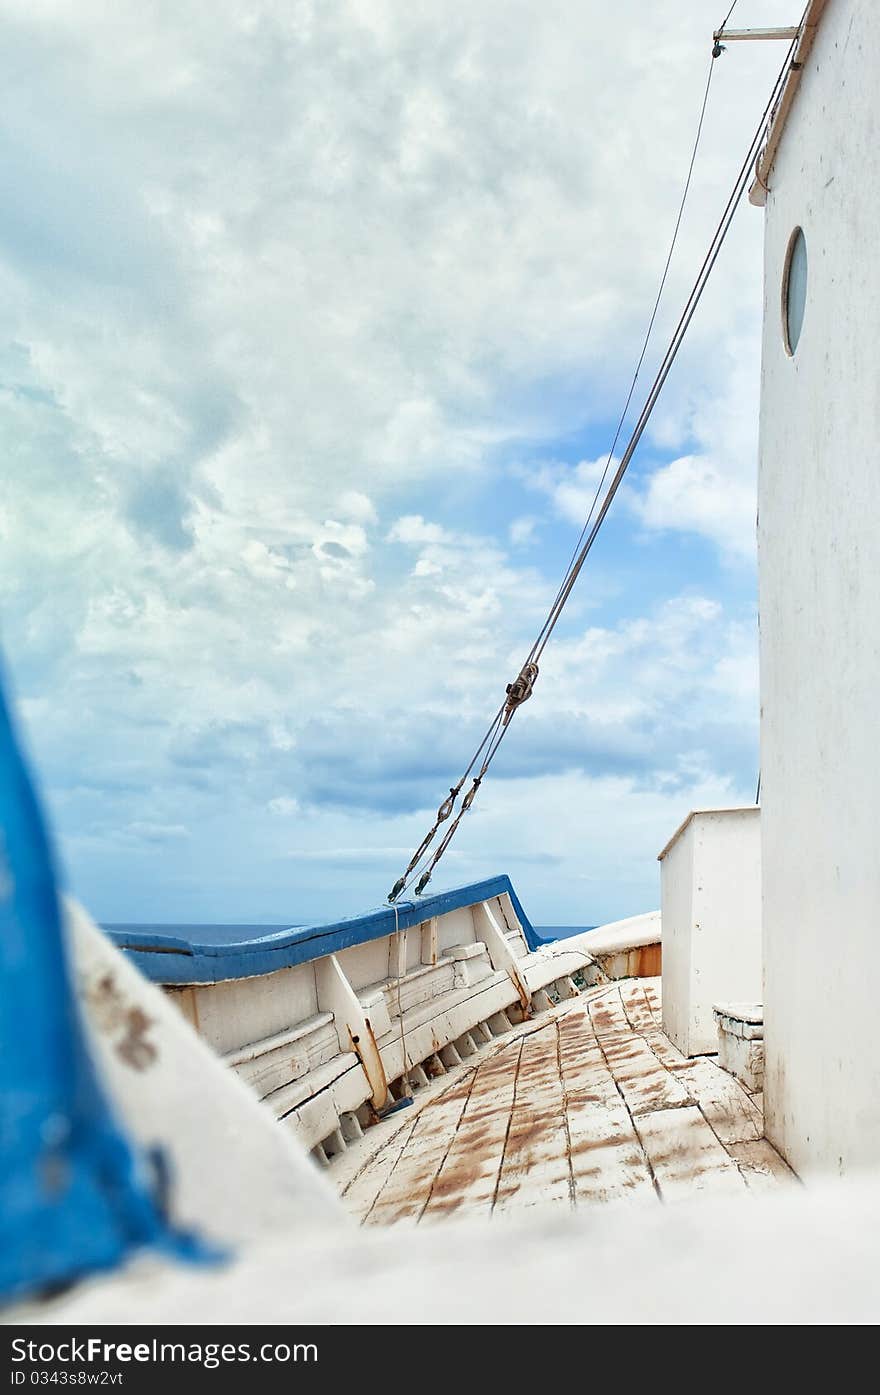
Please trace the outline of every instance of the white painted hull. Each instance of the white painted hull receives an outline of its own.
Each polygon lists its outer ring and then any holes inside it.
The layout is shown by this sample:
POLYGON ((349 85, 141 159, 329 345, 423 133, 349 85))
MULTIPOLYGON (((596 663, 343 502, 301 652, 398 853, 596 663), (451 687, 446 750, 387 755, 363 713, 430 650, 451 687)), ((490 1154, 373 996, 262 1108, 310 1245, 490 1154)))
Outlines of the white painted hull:
POLYGON ((630 934, 605 936, 594 932, 530 951, 510 895, 502 893, 390 934, 276 972, 221 982, 166 986, 166 991, 198 1032, 304 1146, 324 1162, 341 1153, 382 1112, 529 1016, 577 993, 580 988, 609 977, 659 970, 659 917, 651 918, 648 933, 641 917, 630 934))

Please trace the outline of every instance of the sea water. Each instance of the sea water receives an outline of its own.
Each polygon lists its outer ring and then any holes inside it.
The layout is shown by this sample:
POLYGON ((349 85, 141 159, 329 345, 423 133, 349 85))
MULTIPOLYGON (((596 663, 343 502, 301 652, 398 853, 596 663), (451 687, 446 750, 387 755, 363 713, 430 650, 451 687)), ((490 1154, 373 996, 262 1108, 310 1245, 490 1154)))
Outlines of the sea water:
MULTIPOLYGON (((294 924, 237 924, 171 923, 104 923, 102 927, 107 931, 139 936, 162 935, 181 939, 190 943, 219 945, 245 943, 285 932, 298 927, 294 924)), ((534 926, 535 934, 542 944, 567 938, 595 927, 578 925, 574 926, 534 926)))

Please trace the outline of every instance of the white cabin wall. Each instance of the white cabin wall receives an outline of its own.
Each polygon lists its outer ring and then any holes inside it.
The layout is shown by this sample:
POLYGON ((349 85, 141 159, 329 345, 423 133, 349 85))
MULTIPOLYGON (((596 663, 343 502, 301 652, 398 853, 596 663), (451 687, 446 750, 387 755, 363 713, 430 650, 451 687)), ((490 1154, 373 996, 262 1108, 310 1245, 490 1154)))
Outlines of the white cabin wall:
POLYGON ((688 1056, 718 1052, 718 1034, 712 1008, 720 1001, 760 1002, 762 991, 761 876, 760 812, 757 806, 692 812, 661 853, 663 1025, 670 1039, 688 1056))
POLYGON ((830 0, 770 173, 765 236, 765 292, 759 484, 762 748, 763 907, 765 969, 766 1133, 803 1177, 823 1171, 842 1173, 880 1163, 880 1052, 877 1045, 875 992, 880 976, 880 833, 878 829, 880 670, 880 132, 877 95, 880 7, 874 0, 830 0), (788 238, 797 224, 805 231, 808 262, 807 303, 802 335, 793 359, 786 354, 781 327, 781 285, 788 238))
POLYGON ((718 1002, 761 1002, 762 993, 761 858, 760 811, 757 807, 698 814, 693 821, 693 941, 690 958, 691 1023, 688 1054, 718 1052, 718 1033, 712 1007, 718 1002))
POLYGON ((672 1041, 687 1054, 689 1038, 692 927, 693 917, 693 839, 691 823, 661 856, 661 921, 663 929, 662 974, 663 985, 662 1004, 663 1028, 672 1041))

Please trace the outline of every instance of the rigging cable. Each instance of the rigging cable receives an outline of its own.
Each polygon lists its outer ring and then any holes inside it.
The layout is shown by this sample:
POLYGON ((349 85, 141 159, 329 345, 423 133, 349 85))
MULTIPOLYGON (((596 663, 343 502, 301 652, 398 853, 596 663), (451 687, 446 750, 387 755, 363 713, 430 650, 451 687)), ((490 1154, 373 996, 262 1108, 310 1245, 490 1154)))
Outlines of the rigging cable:
MULTIPOLYGON (((593 497, 587 517, 576 543, 553 605, 557 604, 573 567, 602 491, 631 403, 647 351, 676 246, 701 138, 715 64, 716 55, 713 49, 701 104, 697 127, 682 195, 666 259, 653 306, 629 388, 614 434, 602 474, 593 497)), ((542 628, 529 657, 532 659, 544 632, 542 628)))
POLYGON ((507 686, 507 696, 462 776, 440 807, 434 823, 389 894, 388 901, 393 904, 420 871, 414 894, 421 895, 435 868, 451 842, 464 814, 469 810, 516 711, 531 695, 538 675, 538 663, 560 617, 646 427, 688 329, 727 234, 786 80, 798 41, 797 35, 790 45, 704 259, 626 447, 594 521, 590 525, 639 374, 673 254, 690 183, 711 83, 711 66, 700 115, 698 130, 671 246, 660 287, 628 397, 600 483, 574 553, 546 619, 516 680, 507 686), (453 820, 424 870, 420 870, 439 827, 452 815, 459 792, 482 754, 483 761, 453 820))
POLYGON ((719 35, 726 27, 739 0, 733 0, 733 1, 718 31, 719 35))

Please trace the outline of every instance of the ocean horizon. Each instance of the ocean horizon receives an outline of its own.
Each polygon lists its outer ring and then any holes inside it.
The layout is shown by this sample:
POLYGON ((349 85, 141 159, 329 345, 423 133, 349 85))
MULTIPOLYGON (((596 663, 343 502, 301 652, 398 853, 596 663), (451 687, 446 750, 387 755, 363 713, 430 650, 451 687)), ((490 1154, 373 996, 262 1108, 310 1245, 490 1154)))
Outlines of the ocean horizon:
MULTIPOLYGON (((100 922, 101 928, 109 932, 131 934, 153 934, 176 937, 185 940, 193 939, 197 931, 199 942, 224 943, 236 943, 250 939, 257 939, 299 928, 306 924, 321 922, 243 923, 199 922, 162 922, 154 920, 146 922, 100 922)), ((589 925, 563 925, 543 926, 537 925, 532 927, 541 943, 548 943, 580 934, 596 927, 589 925)))

